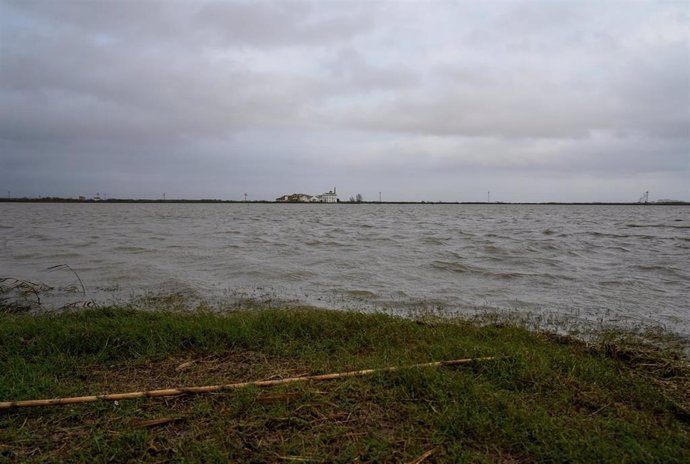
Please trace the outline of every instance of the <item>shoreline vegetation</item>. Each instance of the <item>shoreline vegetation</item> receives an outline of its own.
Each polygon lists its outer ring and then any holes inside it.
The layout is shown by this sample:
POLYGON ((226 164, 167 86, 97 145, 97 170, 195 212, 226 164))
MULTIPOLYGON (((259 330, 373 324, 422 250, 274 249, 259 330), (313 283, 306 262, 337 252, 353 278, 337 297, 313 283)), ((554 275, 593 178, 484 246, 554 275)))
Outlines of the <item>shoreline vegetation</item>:
POLYGON ((136 304, 33 314, 0 305, 0 402, 280 379, 363 369, 376 369, 463 358, 496 357, 492 361, 428 368, 406 368, 320 382, 300 382, 261 388, 256 386, 206 394, 4 410, 0 411, 0 462, 429 462, 646 462, 681 463, 690 461, 690 368, 682 350, 661 334, 646 335, 619 330, 606 330, 587 341, 526 328, 516 323, 486 319, 443 319, 431 316, 410 319, 386 315, 304 308, 215 311, 202 307, 179 311, 173 301, 163 300, 157 310, 143 310, 136 304))
POLYGON ((180 204, 194 204, 198 203, 207 204, 300 204, 316 205, 353 204, 382 204, 403 205, 407 204, 418 205, 422 204, 429 205, 551 205, 600 206, 667 206, 690 205, 690 202, 684 201, 668 200, 651 202, 504 202, 500 201, 488 202, 479 201, 475 202, 445 201, 340 201, 336 203, 290 202, 267 200, 233 200, 211 199, 124 199, 113 198, 94 200, 96 199, 85 199, 54 197, 20 197, 18 198, 0 198, 0 203, 122 203, 145 204, 151 203, 180 204))

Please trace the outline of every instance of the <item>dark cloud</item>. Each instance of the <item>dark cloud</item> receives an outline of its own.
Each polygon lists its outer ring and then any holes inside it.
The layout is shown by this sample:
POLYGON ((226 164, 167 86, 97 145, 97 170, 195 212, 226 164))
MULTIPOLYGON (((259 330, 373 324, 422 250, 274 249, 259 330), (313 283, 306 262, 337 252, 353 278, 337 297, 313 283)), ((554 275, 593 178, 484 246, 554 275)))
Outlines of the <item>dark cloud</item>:
POLYGON ((89 195, 104 190, 123 196, 147 196, 175 190, 180 196, 239 198, 246 190, 254 198, 272 198, 291 190, 319 192, 339 183, 344 196, 360 191, 370 196, 385 188, 389 199, 468 199, 495 184, 506 186, 504 200, 636 200, 638 191, 658 189, 659 196, 690 198, 690 93, 686 6, 681 3, 634 2, 623 8, 615 2, 433 2, 429 3, 144 1, 0 1, 0 5, 0 187, 21 194, 89 195), (573 182, 551 182, 566 177, 573 182))

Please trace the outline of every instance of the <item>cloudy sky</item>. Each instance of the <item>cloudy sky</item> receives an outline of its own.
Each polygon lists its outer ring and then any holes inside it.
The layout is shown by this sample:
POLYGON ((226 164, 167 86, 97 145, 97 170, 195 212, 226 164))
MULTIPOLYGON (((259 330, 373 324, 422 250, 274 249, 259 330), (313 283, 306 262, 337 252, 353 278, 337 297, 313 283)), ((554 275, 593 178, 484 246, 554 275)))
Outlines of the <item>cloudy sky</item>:
POLYGON ((133 0, 129 1, 0 0, 0 191, 20 195, 90 196, 103 191, 110 197, 185 198, 270 199, 291 192, 320 193, 336 186, 342 199, 361 192, 365 199, 404 200, 484 201, 490 190, 492 201, 636 201, 646 189, 652 198, 690 199, 690 104, 689 3, 652 1, 428 1, 406 2, 344 1, 297 2, 133 0))

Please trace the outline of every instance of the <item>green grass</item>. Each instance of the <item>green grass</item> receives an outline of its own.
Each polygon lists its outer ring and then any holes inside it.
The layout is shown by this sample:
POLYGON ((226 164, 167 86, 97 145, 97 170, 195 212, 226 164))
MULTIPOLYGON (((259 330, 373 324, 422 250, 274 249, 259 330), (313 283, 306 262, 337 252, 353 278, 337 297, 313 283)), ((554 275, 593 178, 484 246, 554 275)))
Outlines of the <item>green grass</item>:
POLYGON ((433 449, 424 462, 690 462, 690 371, 682 355, 609 334, 601 343, 586 343, 505 324, 483 325, 466 321, 416 321, 388 316, 308 309, 238 311, 225 313, 169 311, 141 311, 131 308, 102 308, 56 315, 0 314, 0 401, 44 398, 242 381, 390 366, 466 357, 497 356, 496 360, 459 367, 412 369, 334 381, 288 385, 261 390, 255 387, 215 394, 0 411, 0 462, 409 462, 433 449), (145 419, 171 419, 166 424, 146 426, 145 419))

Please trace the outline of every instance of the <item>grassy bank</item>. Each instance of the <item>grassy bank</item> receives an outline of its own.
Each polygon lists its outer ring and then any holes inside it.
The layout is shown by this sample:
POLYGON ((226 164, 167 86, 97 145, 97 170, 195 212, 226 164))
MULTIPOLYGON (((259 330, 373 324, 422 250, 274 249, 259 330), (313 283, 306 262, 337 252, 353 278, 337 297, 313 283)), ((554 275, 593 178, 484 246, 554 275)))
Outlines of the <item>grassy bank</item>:
POLYGON ((497 360, 458 367, 405 370, 326 382, 289 385, 262 390, 256 387, 216 394, 0 411, 0 462, 51 461, 88 462, 228 462, 521 462, 690 462, 690 374, 685 360, 670 351, 619 342, 590 344, 504 325, 483 326, 467 322, 420 322, 384 316, 313 310, 277 310, 233 312, 221 315, 201 312, 146 312, 123 308, 100 309, 57 315, 0 314, 0 401, 56 397, 275 378, 468 357, 496 356, 497 360))

